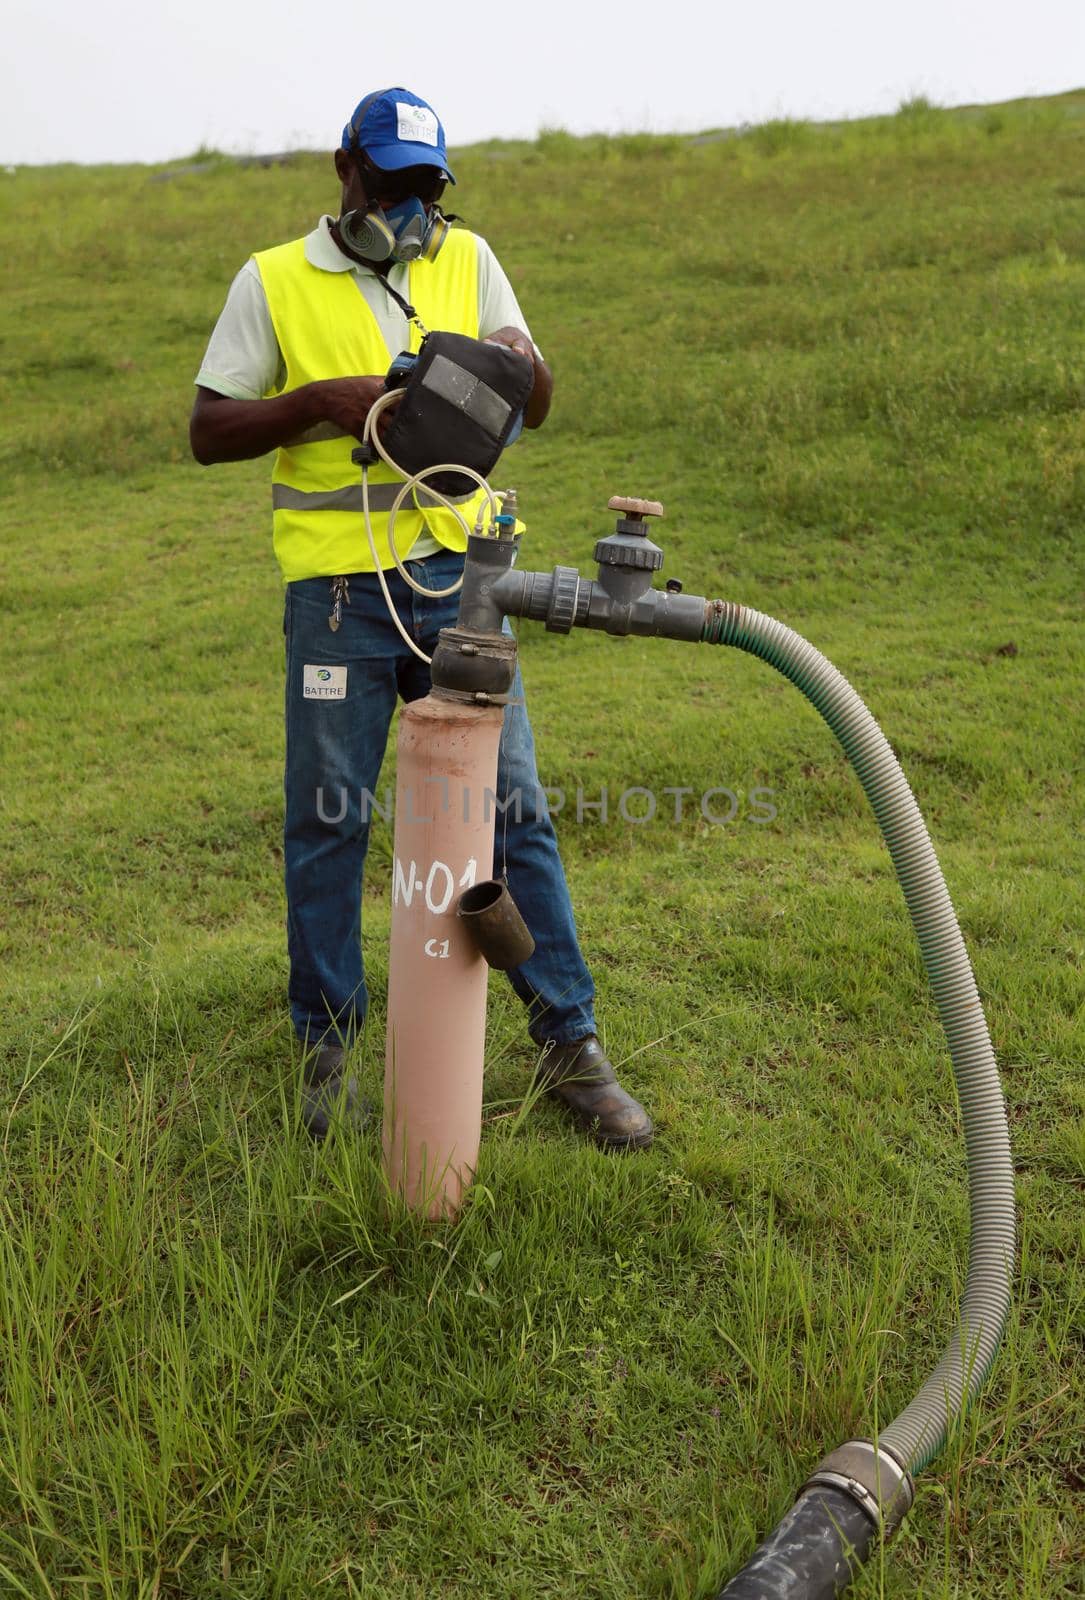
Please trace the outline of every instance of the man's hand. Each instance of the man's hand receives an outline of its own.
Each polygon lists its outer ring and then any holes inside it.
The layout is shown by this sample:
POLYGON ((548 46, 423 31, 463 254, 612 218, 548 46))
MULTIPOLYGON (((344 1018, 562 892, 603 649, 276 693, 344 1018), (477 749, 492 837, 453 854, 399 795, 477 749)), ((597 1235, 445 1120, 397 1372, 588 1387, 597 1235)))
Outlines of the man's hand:
POLYGON ((549 367, 536 353, 531 340, 525 331, 511 326, 505 326, 486 336, 485 342, 503 345, 532 362, 534 374, 534 385, 524 409, 524 423, 527 428, 537 428, 545 420, 550 408, 553 385, 553 379, 549 367))
MULTIPOLYGON (((376 400, 385 393, 384 377, 358 376, 316 381, 305 387, 309 390, 308 400, 315 417, 340 428, 343 433, 352 434, 361 442, 369 411, 376 400)), ((385 424, 383 415, 379 424, 385 424)))
POLYGON ((488 335, 484 342, 499 344, 505 346, 535 363, 535 356, 532 342, 524 331, 511 326, 506 326, 488 335))
MULTIPOLYGON (((310 429, 326 424, 361 441, 367 416, 375 400, 384 392, 384 377, 368 375, 315 381, 279 396, 252 400, 238 400, 199 386, 190 422, 190 439, 194 457, 203 464, 250 459, 301 440, 310 429)), ((382 432, 396 407, 390 405, 378 424, 382 432)))

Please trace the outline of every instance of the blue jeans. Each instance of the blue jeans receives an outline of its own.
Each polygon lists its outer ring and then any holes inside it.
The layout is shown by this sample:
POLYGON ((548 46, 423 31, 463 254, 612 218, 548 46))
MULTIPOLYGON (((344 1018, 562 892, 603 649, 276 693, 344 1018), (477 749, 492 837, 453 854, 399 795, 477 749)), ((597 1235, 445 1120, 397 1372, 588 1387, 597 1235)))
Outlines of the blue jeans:
MULTIPOLYGON (((430 692, 430 669, 408 649, 391 621, 375 573, 352 574, 338 632, 328 627, 332 598, 330 577, 302 580, 287 584, 284 621, 286 648, 286 743, 284 847, 291 1016, 299 1037, 311 1043, 328 1033, 351 1039, 363 1023, 368 1003, 361 949, 361 888, 373 797, 383 806, 378 780, 397 697, 409 702, 430 692), (338 672, 318 681, 321 669, 346 668, 346 698, 305 698, 306 667, 311 686, 334 690, 343 682, 338 672)), ((501 734, 496 791, 498 802, 520 789, 521 805, 496 814, 495 876, 506 876, 513 897, 537 944, 533 956, 508 976, 528 1010, 528 1028, 535 1042, 569 1043, 595 1031, 594 986, 578 944, 571 903, 554 831, 540 794, 533 740, 518 669, 501 734)), ((432 656, 440 628, 455 624, 459 595, 437 600, 412 592, 394 569, 385 574, 401 622, 422 650, 432 656)), ((406 565, 415 581, 435 590, 447 587, 462 573, 463 555, 445 551, 406 565)))

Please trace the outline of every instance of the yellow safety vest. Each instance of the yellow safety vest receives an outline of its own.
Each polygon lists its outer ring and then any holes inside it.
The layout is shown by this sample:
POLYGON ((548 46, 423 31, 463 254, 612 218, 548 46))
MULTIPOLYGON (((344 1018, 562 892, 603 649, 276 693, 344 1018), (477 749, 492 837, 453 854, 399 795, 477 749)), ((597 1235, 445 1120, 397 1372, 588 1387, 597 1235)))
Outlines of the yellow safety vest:
MULTIPOLYGON (((285 382, 269 394, 285 393, 315 380, 386 372, 393 356, 351 272, 328 272, 307 262, 302 238, 254 255, 285 366, 285 382)), ((277 451, 272 476, 274 549, 286 582, 311 577, 375 570, 363 522, 360 470, 350 458, 359 441, 322 425, 277 451)), ((436 261, 410 263, 408 297, 426 328, 478 337, 478 269, 475 239, 469 231, 451 230, 436 261)), ((466 536, 455 514, 431 502, 422 488, 406 499, 395 519, 395 542, 402 556, 425 530, 450 550, 466 550, 466 536)), ((369 468, 369 498, 372 526, 379 562, 384 569, 394 565, 387 537, 390 505, 402 480, 381 462, 369 468)), ((473 528, 483 491, 455 502, 473 528)), ((417 352, 422 338, 415 323, 409 324, 410 349, 417 352)))

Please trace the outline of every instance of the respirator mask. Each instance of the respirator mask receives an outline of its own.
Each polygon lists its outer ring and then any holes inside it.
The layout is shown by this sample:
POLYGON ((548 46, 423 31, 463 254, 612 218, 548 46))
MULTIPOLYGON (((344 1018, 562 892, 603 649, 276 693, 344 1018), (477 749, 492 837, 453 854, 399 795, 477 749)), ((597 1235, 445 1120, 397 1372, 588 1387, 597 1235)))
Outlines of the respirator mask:
POLYGON ((437 203, 444 190, 447 179, 443 169, 425 165, 388 172, 372 166, 361 152, 355 152, 369 205, 343 214, 338 221, 339 234, 348 248, 371 263, 435 260, 450 230, 452 219, 442 214, 437 203))

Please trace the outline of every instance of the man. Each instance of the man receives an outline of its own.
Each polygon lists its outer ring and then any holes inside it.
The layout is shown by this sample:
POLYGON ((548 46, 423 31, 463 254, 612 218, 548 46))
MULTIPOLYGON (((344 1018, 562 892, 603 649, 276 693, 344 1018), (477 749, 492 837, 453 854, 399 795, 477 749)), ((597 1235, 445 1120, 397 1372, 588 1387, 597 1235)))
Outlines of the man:
MULTIPOLYGON (((356 108, 333 158, 342 193, 339 218, 323 216, 310 235, 251 257, 234 281, 200 368, 190 430, 193 453, 204 464, 246 459, 277 450, 272 479, 274 542, 285 580, 286 695, 285 864, 291 1017, 304 1049, 302 1108, 307 1131, 321 1139, 337 1106, 358 1122, 362 1109, 343 1057, 365 1018, 367 1000, 360 945, 361 876, 368 839, 368 796, 374 795, 397 695, 409 701, 429 693, 429 669, 408 647, 388 614, 360 513, 359 473, 351 458, 393 355, 418 348, 423 330, 455 332, 504 344, 533 365, 534 381, 523 413, 526 427, 539 427, 551 407, 552 377, 531 338, 508 280, 485 241, 462 229, 450 230, 438 204, 450 174, 441 122, 426 102, 402 87, 370 93, 356 108), (318 670, 334 685, 335 698, 307 696, 318 670)), ((647 1113, 621 1086, 595 1035, 594 986, 578 946, 572 909, 551 822, 541 806, 533 743, 518 673, 501 736, 497 793, 525 797, 501 818, 495 854, 537 945, 534 955, 510 976, 542 1055, 539 1080, 605 1148, 646 1148, 654 1133, 647 1113)), ((370 473, 376 555, 404 629, 428 656, 456 615, 456 597, 439 597, 462 573, 465 536, 456 515, 417 493, 395 521, 395 544, 426 597, 412 591, 394 567, 386 527, 395 474, 379 464, 370 473)), ((478 496, 460 508, 473 527, 478 496)))

